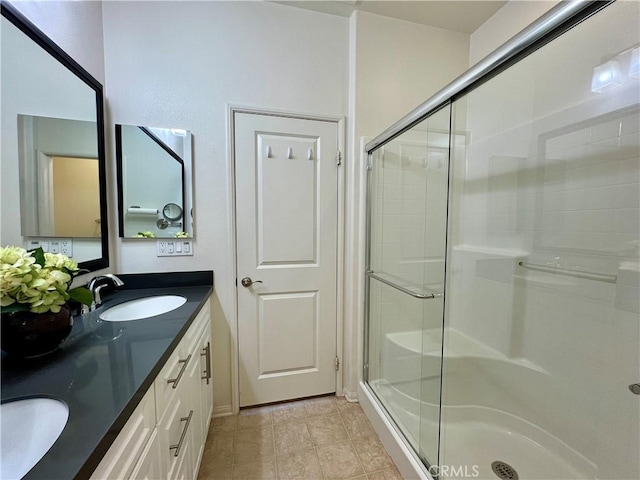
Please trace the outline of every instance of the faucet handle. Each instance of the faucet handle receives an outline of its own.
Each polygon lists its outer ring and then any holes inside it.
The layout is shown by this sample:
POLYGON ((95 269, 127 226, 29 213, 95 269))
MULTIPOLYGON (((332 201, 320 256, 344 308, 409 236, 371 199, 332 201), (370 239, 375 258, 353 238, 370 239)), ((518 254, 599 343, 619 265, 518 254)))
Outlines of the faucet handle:
POLYGON ((103 280, 109 280, 113 283, 115 287, 119 287, 124 286, 124 282, 114 274, 107 273, 105 274, 97 275, 89 281, 87 289, 93 290, 96 284, 97 283, 103 280))
POLYGON ((106 285, 108 284, 101 284, 96 287, 93 291, 94 299, 95 306, 98 307, 102 304, 101 291, 103 289, 108 286, 106 285))

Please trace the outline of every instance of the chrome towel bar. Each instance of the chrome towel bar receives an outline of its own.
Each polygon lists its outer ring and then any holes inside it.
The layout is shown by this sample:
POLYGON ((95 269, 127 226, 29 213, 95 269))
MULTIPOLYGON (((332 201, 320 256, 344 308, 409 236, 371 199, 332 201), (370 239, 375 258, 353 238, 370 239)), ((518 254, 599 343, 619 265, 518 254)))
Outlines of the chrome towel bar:
POLYGON ((548 265, 541 265, 519 261, 518 265, 524 268, 549 273, 575 277, 611 283, 616 283, 617 279, 617 275, 609 275, 592 272, 569 269, 548 265))
POLYGON ((411 296, 415 298, 422 299, 431 299, 442 296, 442 294, 433 292, 422 292, 413 290, 404 286, 399 285, 385 278, 381 274, 377 274, 370 270, 366 271, 366 275, 371 278, 373 278, 387 285, 411 296))

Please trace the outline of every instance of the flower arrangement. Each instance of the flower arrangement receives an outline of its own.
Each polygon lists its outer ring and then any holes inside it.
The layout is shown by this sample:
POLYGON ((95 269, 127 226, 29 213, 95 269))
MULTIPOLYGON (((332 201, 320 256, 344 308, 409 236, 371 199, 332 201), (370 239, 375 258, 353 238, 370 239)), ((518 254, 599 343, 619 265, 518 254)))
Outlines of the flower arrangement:
POLYGON ((132 236, 132 238, 155 238, 156 236, 153 232, 149 231, 144 231, 146 232, 139 232, 135 235, 132 236))
POLYGON ((0 285, 1 297, 0 302, 3 312, 11 313, 21 311, 30 311, 34 313, 42 313, 49 312, 58 313, 66 302, 71 299, 89 306, 93 299, 91 292, 84 287, 70 288, 73 278, 82 272, 78 267, 77 262, 62 254, 46 253, 40 248, 27 252, 23 247, 9 246, 5 248, 0 247, 0 285))

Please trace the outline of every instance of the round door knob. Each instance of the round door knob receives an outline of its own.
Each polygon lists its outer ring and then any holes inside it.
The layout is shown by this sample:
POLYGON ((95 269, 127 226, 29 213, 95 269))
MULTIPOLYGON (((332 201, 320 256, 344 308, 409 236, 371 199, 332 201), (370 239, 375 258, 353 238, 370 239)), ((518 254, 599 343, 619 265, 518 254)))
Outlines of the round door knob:
POLYGON ((254 281, 249 277, 244 277, 241 281, 242 286, 246 287, 250 287, 253 283, 264 283, 260 280, 254 281))

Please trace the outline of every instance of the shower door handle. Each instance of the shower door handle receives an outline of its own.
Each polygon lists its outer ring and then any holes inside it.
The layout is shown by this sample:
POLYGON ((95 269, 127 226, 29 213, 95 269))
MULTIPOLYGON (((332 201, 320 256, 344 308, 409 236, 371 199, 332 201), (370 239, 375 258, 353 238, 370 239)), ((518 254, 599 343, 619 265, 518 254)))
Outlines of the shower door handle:
POLYGON ((629 390, 636 395, 640 395, 640 383, 635 383, 637 384, 633 384, 629 385, 629 390))

